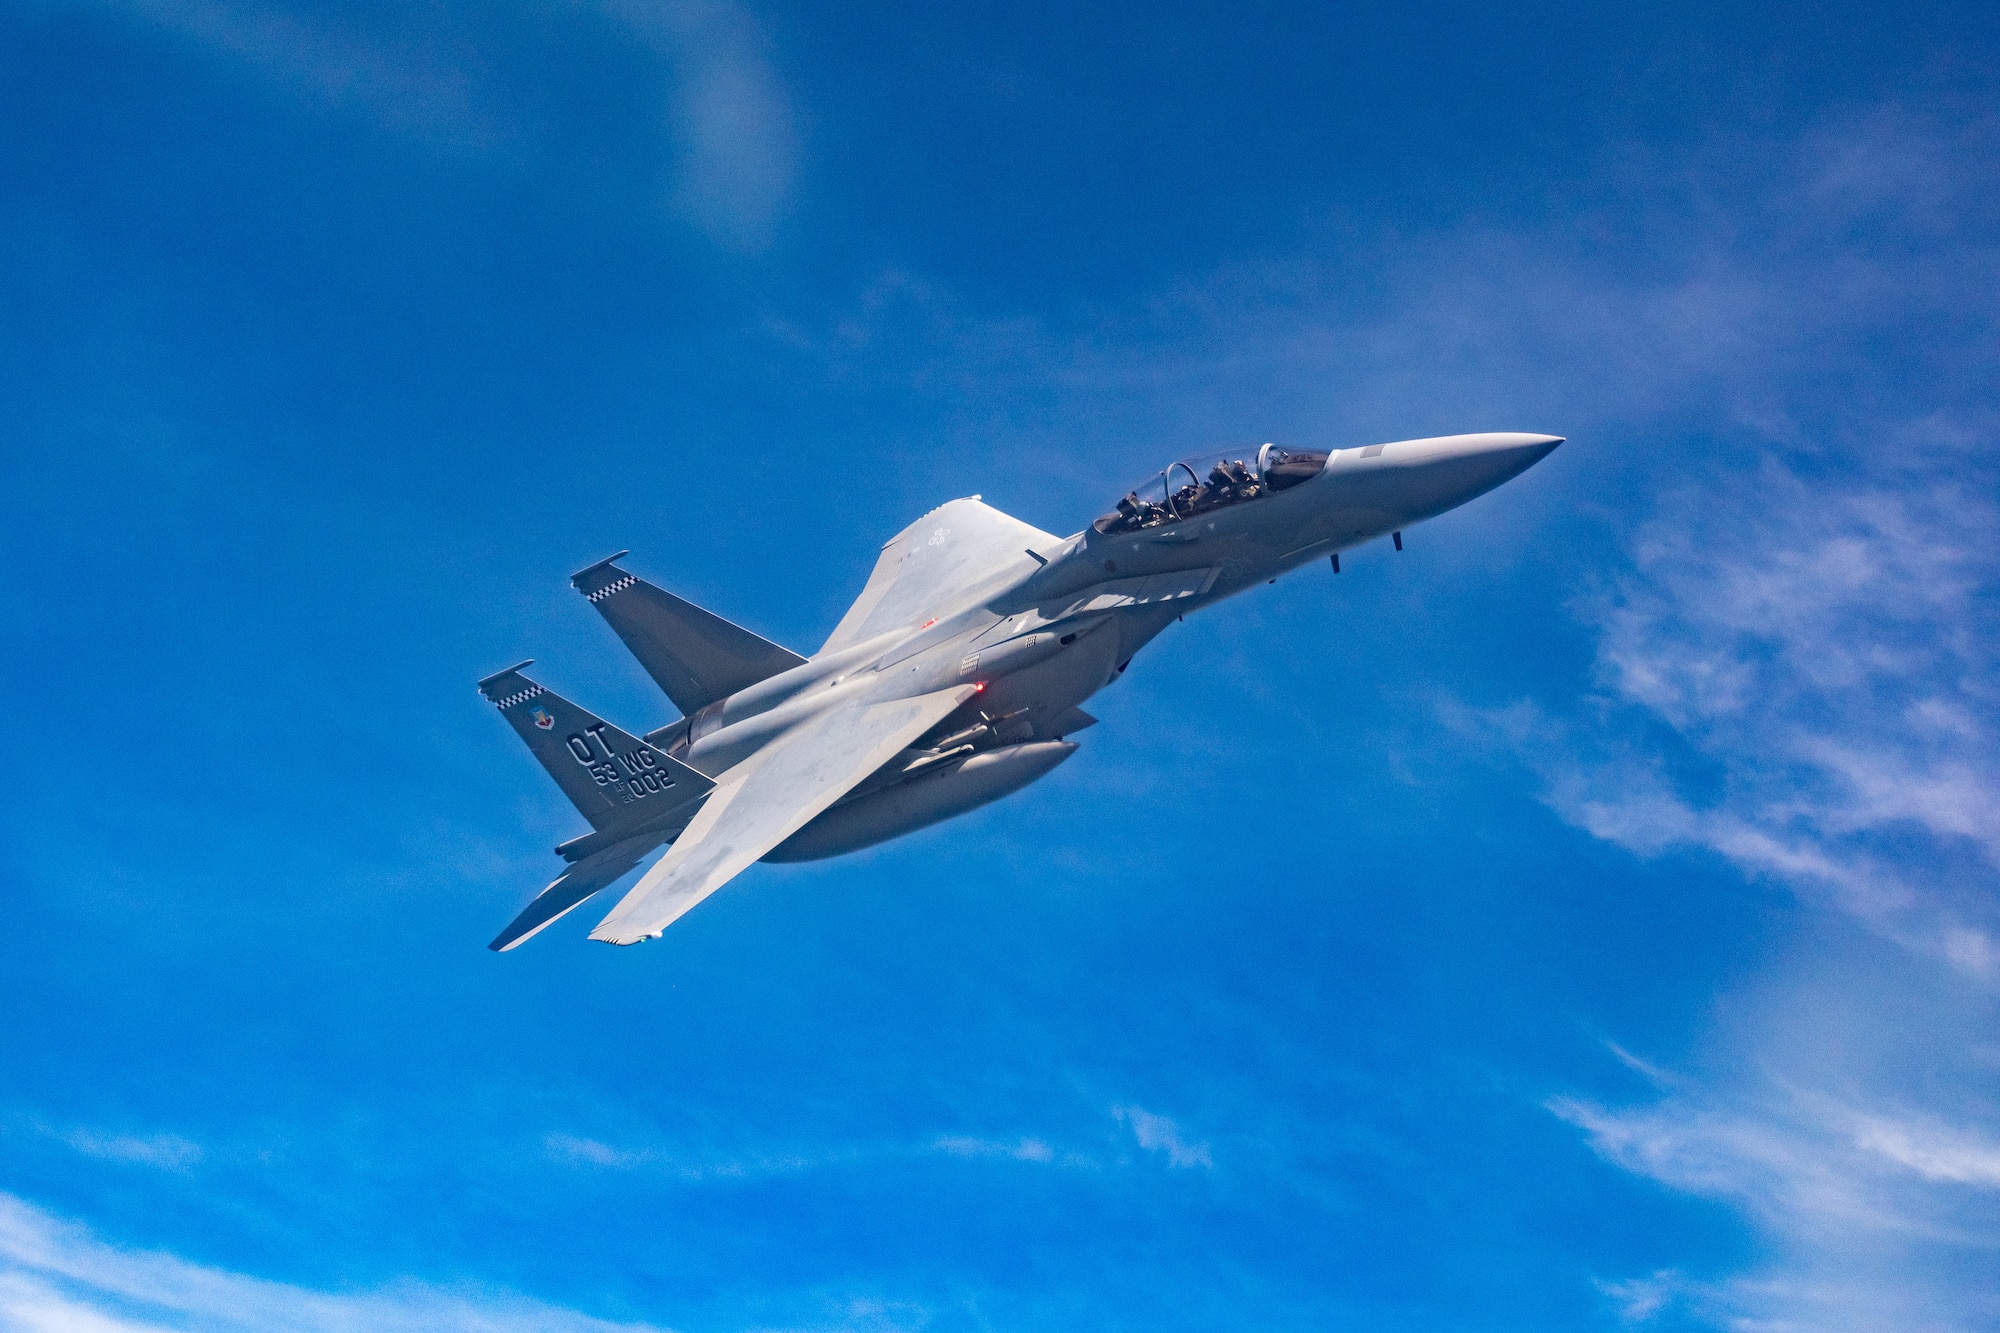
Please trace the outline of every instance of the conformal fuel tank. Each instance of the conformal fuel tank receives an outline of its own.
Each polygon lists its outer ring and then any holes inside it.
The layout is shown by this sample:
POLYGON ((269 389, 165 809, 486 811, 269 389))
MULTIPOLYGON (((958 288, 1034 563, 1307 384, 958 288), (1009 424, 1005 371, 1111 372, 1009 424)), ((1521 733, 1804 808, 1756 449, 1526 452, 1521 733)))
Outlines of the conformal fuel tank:
POLYGON ((1028 742, 972 755, 938 773, 923 776, 853 799, 823 812, 761 859, 769 862, 799 862, 835 856, 876 844, 968 811, 1012 793, 1051 771, 1078 747, 1073 741, 1028 742))

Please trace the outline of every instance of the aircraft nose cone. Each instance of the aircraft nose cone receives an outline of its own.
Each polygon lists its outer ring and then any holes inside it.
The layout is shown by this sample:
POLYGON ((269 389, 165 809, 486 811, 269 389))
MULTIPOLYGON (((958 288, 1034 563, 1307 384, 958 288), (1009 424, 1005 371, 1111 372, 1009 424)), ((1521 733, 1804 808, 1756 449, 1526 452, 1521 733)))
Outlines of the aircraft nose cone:
POLYGON ((1565 437, 1524 433, 1496 433, 1487 435, 1467 437, 1467 453, 1506 456, 1519 461, 1519 466, 1524 469, 1545 457, 1565 441, 1565 437))
POLYGON ((1494 433, 1464 437, 1454 453, 1462 468, 1469 474, 1478 474, 1496 484, 1518 475, 1547 456, 1565 441, 1563 437, 1524 433, 1494 433))
POLYGON ((1564 441, 1563 437, 1525 433, 1490 433, 1456 437, 1438 441, 1439 448, 1433 456, 1446 474, 1464 491, 1460 503, 1514 478, 1547 456, 1564 441))
POLYGON ((1387 445, 1374 450, 1378 470, 1369 473, 1369 449, 1361 450, 1359 477, 1377 479, 1384 500, 1411 521, 1445 512, 1513 479, 1544 458, 1565 441, 1560 437, 1543 434, 1497 432, 1431 438, 1387 445))

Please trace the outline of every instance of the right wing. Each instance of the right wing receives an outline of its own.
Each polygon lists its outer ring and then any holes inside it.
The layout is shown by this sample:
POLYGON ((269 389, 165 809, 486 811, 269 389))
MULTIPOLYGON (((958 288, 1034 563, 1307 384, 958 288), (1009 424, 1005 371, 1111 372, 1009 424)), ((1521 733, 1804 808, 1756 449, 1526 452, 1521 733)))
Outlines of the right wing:
POLYGON ((911 698, 832 710, 801 724, 725 773, 675 844, 592 932, 593 939, 624 945, 660 935, 667 926, 791 835, 974 694, 977 689, 968 685, 911 698))
POLYGON ((969 596, 1004 572, 1031 573, 1041 557, 1029 555, 1030 549, 1051 550, 1062 540, 971 498, 952 501, 926 514, 885 545, 865 587, 820 651, 832 651, 931 616, 939 618, 960 608, 969 596))

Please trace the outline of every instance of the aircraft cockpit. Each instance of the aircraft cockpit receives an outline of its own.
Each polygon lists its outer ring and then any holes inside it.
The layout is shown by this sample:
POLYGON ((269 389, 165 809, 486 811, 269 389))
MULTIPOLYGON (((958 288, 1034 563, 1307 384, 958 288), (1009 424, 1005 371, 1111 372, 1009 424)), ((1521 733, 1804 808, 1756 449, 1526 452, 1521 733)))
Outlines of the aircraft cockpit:
POLYGON ((1177 461, 1125 495, 1114 510, 1097 519, 1092 526, 1100 534, 1111 535, 1159 527, 1260 498, 1305 482, 1320 472, 1329 456, 1325 451, 1291 450, 1267 443, 1253 452, 1238 450, 1177 461))

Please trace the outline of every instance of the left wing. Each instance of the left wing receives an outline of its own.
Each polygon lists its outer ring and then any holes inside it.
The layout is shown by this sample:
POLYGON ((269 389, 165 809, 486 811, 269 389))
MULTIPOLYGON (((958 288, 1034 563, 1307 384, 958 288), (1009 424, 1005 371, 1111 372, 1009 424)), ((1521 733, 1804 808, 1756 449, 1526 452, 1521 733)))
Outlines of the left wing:
POLYGON ((967 684, 927 695, 849 708, 835 708, 795 728, 724 774, 676 843, 592 932, 591 938, 623 945, 660 935, 666 927, 811 820, 976 692, 967 684))

